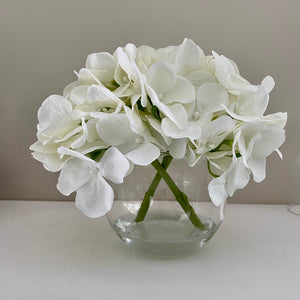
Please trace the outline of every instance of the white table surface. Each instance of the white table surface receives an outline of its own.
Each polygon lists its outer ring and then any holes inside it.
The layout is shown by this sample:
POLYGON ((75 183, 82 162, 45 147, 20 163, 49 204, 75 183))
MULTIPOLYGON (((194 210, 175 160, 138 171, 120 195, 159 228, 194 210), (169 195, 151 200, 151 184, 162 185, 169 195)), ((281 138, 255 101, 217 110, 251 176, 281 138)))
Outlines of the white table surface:
POLYGON ((300 218, 288 212, 285 205, 228 205, 225 220, 215 237, 195 254, 184 257, 168 259, 153 258, 137 254, 120 241, 109 226, 106 218, 89 219, 76 209, 73 202, 0 201, 0 300, 21 299, 39 300, 58 299, 66 300, 73 299, 88 300, 99 299, 103 300, 118 299, 172 299, 176 300, 193 299, 284 300, 300 300, 300 218))

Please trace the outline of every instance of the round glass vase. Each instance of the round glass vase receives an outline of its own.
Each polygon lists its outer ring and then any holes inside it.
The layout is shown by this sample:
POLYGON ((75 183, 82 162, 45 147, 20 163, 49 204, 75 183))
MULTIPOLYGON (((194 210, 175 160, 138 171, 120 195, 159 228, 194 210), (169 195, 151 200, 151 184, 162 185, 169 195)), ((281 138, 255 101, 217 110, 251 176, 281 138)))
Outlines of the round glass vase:
POLYGON ((201 162, 191 169, 184 160, 176 160, 166 163, 165 158, 161 158, 158 163, 157 168, 162 168, 167 175, 161 173, 152 165, 145 167, 135 167, 131 174, 126 177, 122 185, 114 185, 115 199, 112 209, 107 215, 108 220, 116 234, 129 246, 138 251, 148 255, 165 257, 185 255, 193 252, 201 247, 209 241, 218 229, 221 223, 220 209, 210 201, 207 188, 208 178, 206 162, 201 162), (170 179, 173 183, 170 187, 170 179))

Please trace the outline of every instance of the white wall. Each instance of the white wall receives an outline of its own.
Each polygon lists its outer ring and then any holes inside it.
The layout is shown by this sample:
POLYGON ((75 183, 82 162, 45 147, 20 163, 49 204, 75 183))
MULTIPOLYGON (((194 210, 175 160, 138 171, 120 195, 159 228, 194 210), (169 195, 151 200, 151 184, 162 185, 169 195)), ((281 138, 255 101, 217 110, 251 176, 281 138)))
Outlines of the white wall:
MULTIPOLYGON (((51 94, 60 93, 67 84, 75 79, 73 72, 84 65, 86 56, 91 52, 107 51, 111 52, 130 41, 137 45, 148 44, 154 47, 160 47, 181 43, 184 37, 190 37, 208 54, 213 49, 235 60, 243 76, 256 85, 267 73, 273 76, 277 84, 271 95, 268 113, 279 111, 288 111, 290 118, 300 112, 299 91, 299 3, 295 0, 209 0, 205 1, 149 0, 115 1, 71 0, 0 0, 0 97, 1 101, 0 120, 0 199, 66 199, 55 190, 57 174, 52 174, 43 169, 41 164, 31 158, 28 148, 35 140, 36 126, 36 112, 42 101, 51 94)), ((236 193, 231 202, 268 203, 282 203, 287 202, 290 169, 297 153, 296 146, 299 141, 299 123, 293 126, 288 123, 287 134, 287 141, 281 149, 285 157, 282 161, 274 154, 269 159, 267 165, 267 179, 261 184, 251 183, 243 190, 236 193)))

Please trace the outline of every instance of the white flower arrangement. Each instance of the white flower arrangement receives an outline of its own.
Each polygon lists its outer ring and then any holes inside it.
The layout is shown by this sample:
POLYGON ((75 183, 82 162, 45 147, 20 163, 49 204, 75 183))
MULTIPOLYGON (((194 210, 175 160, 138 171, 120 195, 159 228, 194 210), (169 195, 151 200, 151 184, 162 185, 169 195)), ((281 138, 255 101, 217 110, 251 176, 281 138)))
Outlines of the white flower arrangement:
MULTIPOLYGON (((78 79, 66 87, 62 96, 54 94, 45 100, 38 111, 37 142, 30 147, 34 158, 41 162, 48 171, 55 172, 60 171, 57 188, 64 196, 76 191, 76 206, 89 217, 95 218, 106 214, 111 208, 114 197, 113 191, 107 180, 120 184, 136 165, 145 166, 152 164, 159 174, 156 185, 162 177, 168 184, 171 179, 165 171, 172 159, 186 159, 190 167, 195 166, 199 160, 206 160, 212 177, 208 187, 210 198, 214 204, 222 209, 228 196, 232 196, 236 190, 246 187, 252 173, 254 181, 259 182, 265 178, 266 157, 276 150, 281 157, 278 149, 285 140, 286 113, 264 114, 268 104, 270 91, 274 88, 274 80, 269 75, 257 86, 251 84, 241 76, 235 63, 231 60, 214 52, 208 56, 191 40, 185 39, 181 45, 157 49, 146 46, 137 47, 131 44, 118 48, 113 55, 105 52, 91 54, 87 57, 86 66, 76 73, 78 79), (161 164, 158 159, 163 152, 167 157, 161 164)), ((183 200, 184 194, 169 185, 177 199, 181 204, 188 203, 188 199, 183 200)), ((155 191, 155 183, 152 187, 152 195, 155 191)))

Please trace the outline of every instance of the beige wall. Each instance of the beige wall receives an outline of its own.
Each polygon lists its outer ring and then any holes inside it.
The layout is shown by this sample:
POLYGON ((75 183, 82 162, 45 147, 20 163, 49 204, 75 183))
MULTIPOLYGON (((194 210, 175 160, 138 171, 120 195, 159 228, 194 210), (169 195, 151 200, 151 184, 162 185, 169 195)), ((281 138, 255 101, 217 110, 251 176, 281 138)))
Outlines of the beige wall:
MULTIPOLYGON (((76 0, 0 0, 0 97, 1 101, 0 136, 1 140, 0 155, 0 199, 66 199, 55 190, 57 174, 52 174, 43 169, 41 164, 32 159, 28 148, 35 140, 36 114, 38 107, 47 96, 54 93, 61 93, 65 85, 74 80, 73 69, 77 70, 84 65, 86 56, 91 52, 104 51, 111 52, 117 47, 133 41, 136 45, 147 44, 158 47, 181 43, 184 37, 190 37, 203 48, 207 54, 213 49, 235 60, 239 66, 242 75, 254 83, 259 83, 262 78, 268 74, 273 76, 277 84, 271 96, 268 112, 287 111, 291 117, 300 112, 299 93, 299 3, 295 0, 197 0, 193 1, 161 0, 108 1, 76 0)), ((269 159, 267 166, 267 179, 261 184, 250 183, 243 191, 237 192, 231 202, 282 203, 287 202, 289 172, 297 152, 296 146, 299 141, 299 123, 293 126, 289 124, 287 142, 281 149, 285 157, 282 162, 274 153, 269 159)))

